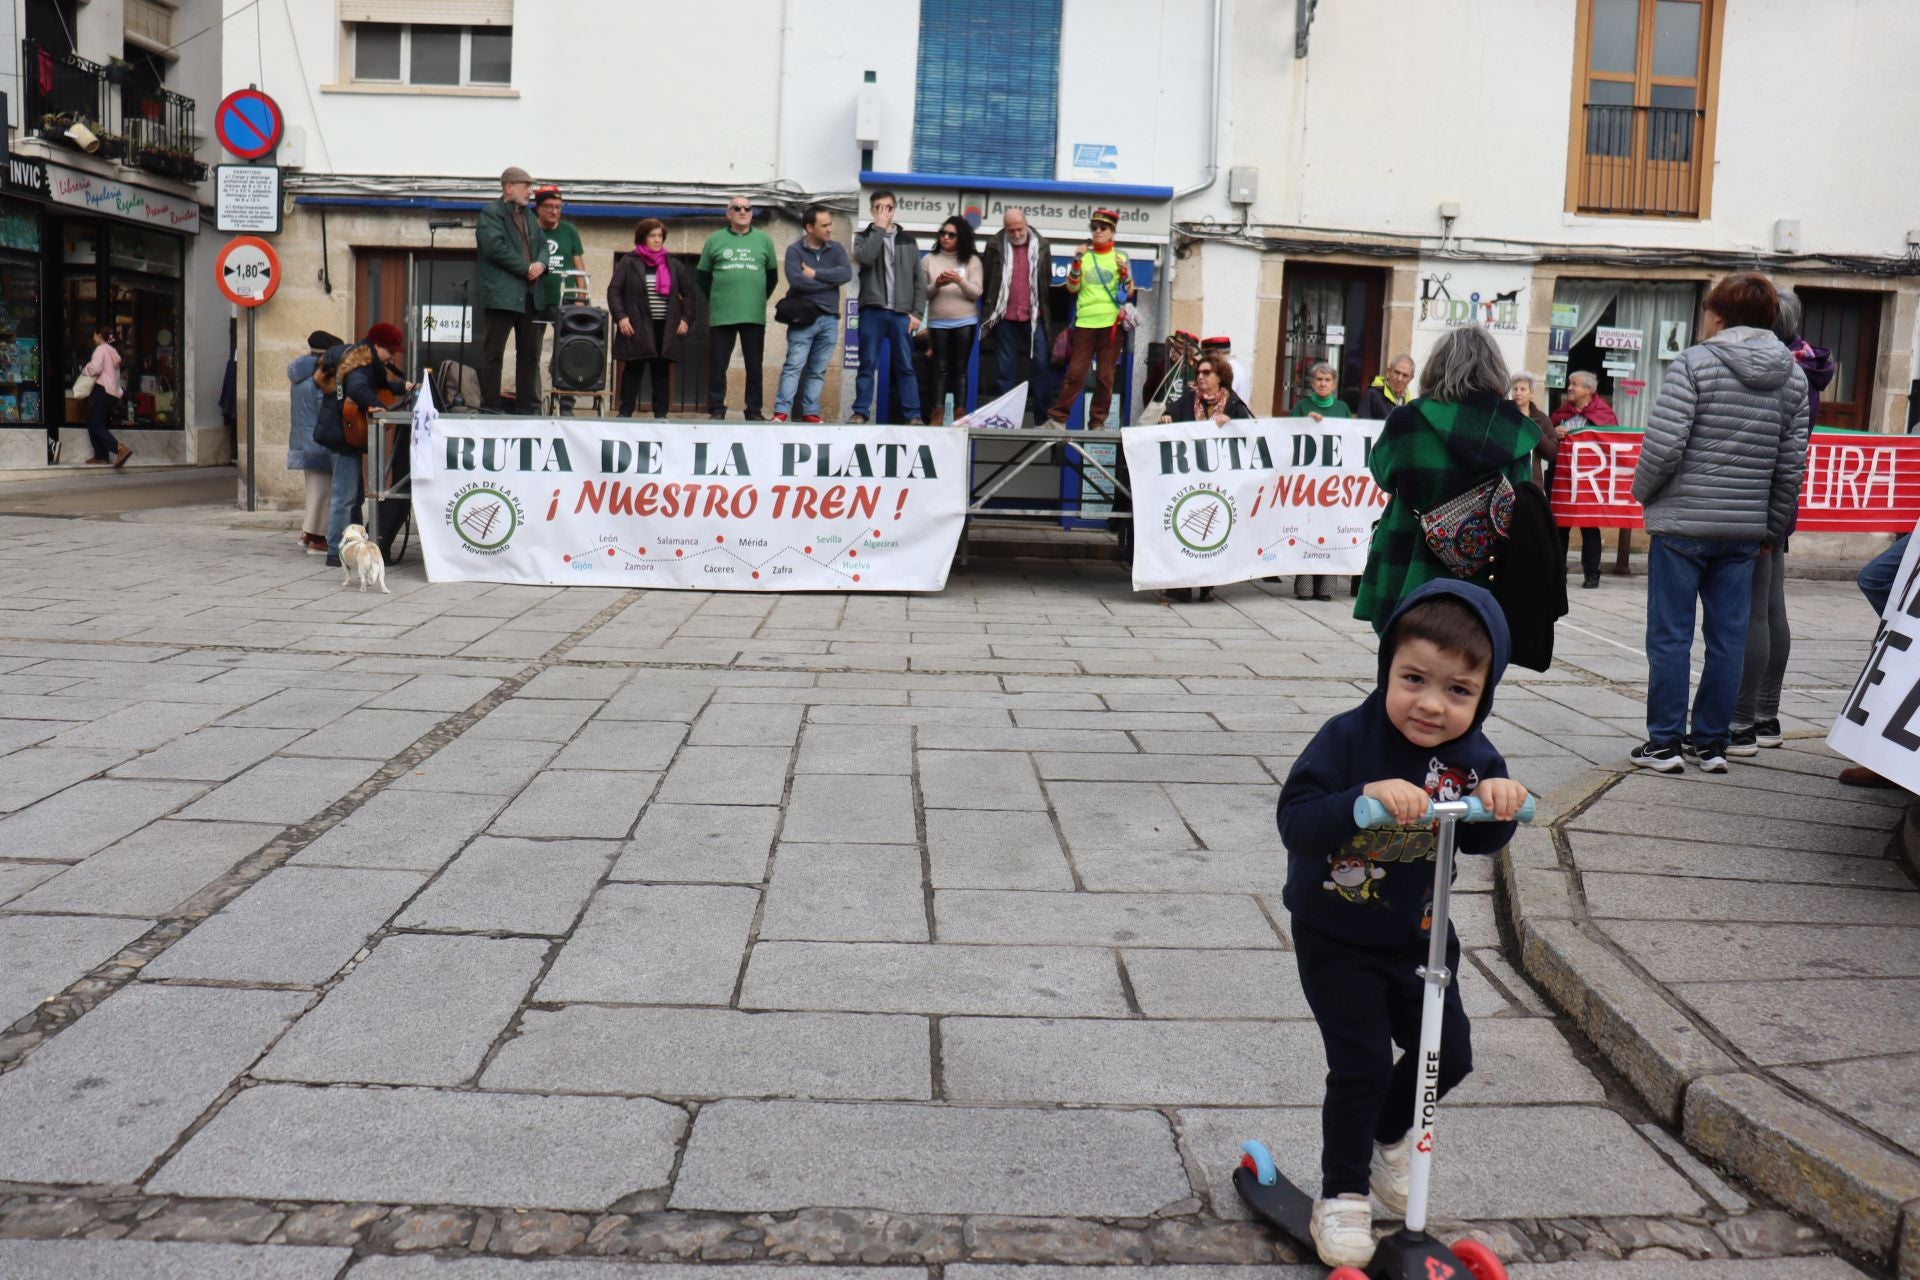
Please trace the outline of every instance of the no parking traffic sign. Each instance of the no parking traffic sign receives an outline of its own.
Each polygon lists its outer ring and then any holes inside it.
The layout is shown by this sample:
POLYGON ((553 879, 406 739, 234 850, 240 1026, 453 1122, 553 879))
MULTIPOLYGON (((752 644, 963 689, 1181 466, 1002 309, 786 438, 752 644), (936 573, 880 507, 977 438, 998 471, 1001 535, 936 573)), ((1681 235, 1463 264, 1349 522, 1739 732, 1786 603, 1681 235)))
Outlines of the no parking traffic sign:
POLYGON ((224 98, 216 110, 214 120, 216 136, 227 151, 244 160, 255 160, 270 154, 281 139, 284 129, 284 119, 280 109, 273 99, 257 89, 249 88, 235 91, 224 98))
POLYGON ((274 294, 279 284, 280 265, 273 249, 266 241, 254 236, 241 236, 229 241, 216 258, 216 280, 221 292, 234 304, 248 308, 260 306, 274 294))

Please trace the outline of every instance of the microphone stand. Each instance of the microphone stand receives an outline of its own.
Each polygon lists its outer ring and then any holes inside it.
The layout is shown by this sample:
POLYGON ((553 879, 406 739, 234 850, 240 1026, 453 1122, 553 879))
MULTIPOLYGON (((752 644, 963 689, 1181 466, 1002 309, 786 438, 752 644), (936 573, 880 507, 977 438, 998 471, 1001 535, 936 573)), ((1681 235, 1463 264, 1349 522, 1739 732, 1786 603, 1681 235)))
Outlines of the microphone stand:
MULTIPOLYGON (((461 229, 465 224, 458 220, 429 221, 430 245, 428 303, 430 317, 435 293, 434 281, 437 258, 434 252, 435 238, 439 229, 461 229)), ((463 292, 461 352, 460 364, 463 371, 466 364, 466 352, 467 332, 470 327, 470 319, 467 308, 470 296, 463 292)), ((467 407, 459 389, 460 377, 455 377, 453 386, 444 397, 446 403, 443 407, 448 410, 467 407)), ((463 283, 460 287, 464 292, 469 286, 463 283)))

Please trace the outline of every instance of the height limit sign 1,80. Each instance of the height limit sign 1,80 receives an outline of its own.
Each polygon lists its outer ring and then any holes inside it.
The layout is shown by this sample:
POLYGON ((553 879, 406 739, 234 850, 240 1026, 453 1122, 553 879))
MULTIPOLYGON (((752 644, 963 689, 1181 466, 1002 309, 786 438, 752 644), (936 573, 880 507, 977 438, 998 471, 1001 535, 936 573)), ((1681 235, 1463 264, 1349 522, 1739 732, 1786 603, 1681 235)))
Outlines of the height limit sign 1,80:
POLYGON ((218 286, 227 299, 238 306, 252 308, 265 303, 279 287, 281 270, 277 255, 267 242, 257 237, 241 236, 229 241, 218 254, 215 267, 218 286))

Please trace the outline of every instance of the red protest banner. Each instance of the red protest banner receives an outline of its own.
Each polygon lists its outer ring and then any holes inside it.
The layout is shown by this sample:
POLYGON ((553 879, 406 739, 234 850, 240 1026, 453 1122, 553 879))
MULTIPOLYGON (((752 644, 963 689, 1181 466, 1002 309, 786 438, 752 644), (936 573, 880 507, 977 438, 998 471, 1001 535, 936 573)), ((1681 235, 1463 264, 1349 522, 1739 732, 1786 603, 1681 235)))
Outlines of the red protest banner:
MULTIPOLYGON (((1799 532, 1909 532, 1920 519, 1920 437, 1816 431, 1812 437, 1800 499, 1799 532)), ((1562 440, 1551 501, 1558 524, 1572 527, 1641 528, 1643 511, 1630 492, 1644 436, 1638 431, 1587 430, 1562 440)))

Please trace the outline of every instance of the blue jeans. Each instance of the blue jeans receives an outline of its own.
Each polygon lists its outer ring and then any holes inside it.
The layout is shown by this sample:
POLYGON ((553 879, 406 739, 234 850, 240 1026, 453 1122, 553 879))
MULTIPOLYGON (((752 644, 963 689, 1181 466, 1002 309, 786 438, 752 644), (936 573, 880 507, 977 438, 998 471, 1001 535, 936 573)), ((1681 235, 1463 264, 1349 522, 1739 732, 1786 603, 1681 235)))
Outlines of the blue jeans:
POLYGON ((823 313, 812 322, 788 327, 787 349, 774 406, 775 414, 786 414, 794 407, 796 388, 798 392, 798 409, 801 417, 820 413, 820 395, 827 366, 837 346, 838 318, 837 313, 823 313))
POLYGON ((338 557, 342 537, 348 525, 362 522, 360 507, 364 496, 362 456, 334 453, 333 458, 333 472, 327 542, 328 556, 338 557))
POLYGON ((1885 551, 1879 554, 1862 569, 1857 578, 1857 584, 1873 608, 1877 617, 1883 615, 1895 584, 1897 573, 1911 534, 1903 534, 1885 551))
POLYGON ((1703 670, 1692 708, 1692 738, 1701 746, 1728 742, 1734 702, 1743 670, 1757 543, 1702 540, 1654 535, 1649 555, 1646 641, 1649 669, 1647 716, 1648 739, 1657 744, 1678 743, 1687 731, 1687 697, 1696 597, 1702 606, 1701 626, 1705 647, 1703 670))
POLYGON ((862 306, 858 318, 859 360, 853 414, 870 418, 876 378, 883 345, 889 349, 890 372, 906 417, 917 420, 922 417, 917 382, 913 369, 913 351, 906 313, 878 307, 862 306))
POLYGON ((1047 387, 1048 353, 1041 347, 1045 336, 1033 320, 1018 322, 1002 320, 994 327, 993 336, 996 359, 996 395, 1008 394, 1022 379, 1029 383, 1028 404, 1036 420, 1044 414, 1048 402, 1047 387))

